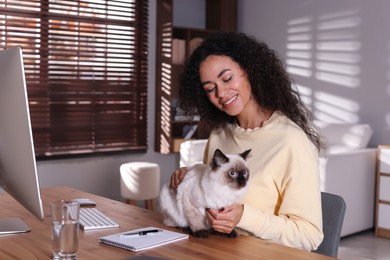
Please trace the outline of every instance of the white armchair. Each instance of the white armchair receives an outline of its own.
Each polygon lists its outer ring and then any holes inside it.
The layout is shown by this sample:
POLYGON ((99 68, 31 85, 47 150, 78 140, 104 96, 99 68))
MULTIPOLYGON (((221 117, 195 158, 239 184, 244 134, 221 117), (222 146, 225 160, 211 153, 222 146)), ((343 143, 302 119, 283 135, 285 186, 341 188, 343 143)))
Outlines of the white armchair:
POLYGON ((373 228, 374 224, 375 181, 375 172, 376 152, 376 148, 367 148, 368 143, 373 133, 372 128, 366 124, 343 124, 316 122, 319 127, 322 134, 327 140, 328 150, 325 157, 320 159, 319 163, 320 169, 321 191, 332 193, 343 197, 346 203, 346 211, 341 236, 345 236, 365 230, 373 228))
MULTIPOLYGON (((369 141, 372 135, 372 128, 366 124, 337 124, 333 123, 315 122, 320 129, 321 134, 325 137, 328 145, 328 149, 325 157, 320 158, 319 165, 321 191, 338 195, 344 198, 346 205, 346 211, 341 236, 344 236, 372 228, 374 224, 375 180, 375 172, 376 148, 366 148, 369 141)), ((180 147, 180 166, 189 166, 203 160, 203 155, 207 140, 202 139, 200 140, 190 140, 182 143, 180 147)))
POLYGON ((356 150, 334 154, 330 154, 325 158, 320 158, 320 169, 321 191, 325 191, 343 197, 346 203, 346 211, 341 236, 345 236, 368 229, 373 228, 374 224, 375 181, 375 167, 376 149, 360 149, 356 150))

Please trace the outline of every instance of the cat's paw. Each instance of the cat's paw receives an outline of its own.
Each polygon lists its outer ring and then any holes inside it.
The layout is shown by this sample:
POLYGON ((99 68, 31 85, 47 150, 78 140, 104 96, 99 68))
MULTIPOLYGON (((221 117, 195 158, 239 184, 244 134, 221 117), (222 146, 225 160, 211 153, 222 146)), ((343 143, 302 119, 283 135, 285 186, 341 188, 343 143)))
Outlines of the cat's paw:
POLYGON ((231 233, 225 235, 229 238, 236 238, 240 235, 239 234, 236 230, 233 229, 231 233))
POLYGON ((191 229, 188 227, 181 227, 177 226, 179 227, 175 227, 185 233, 190 234, 192 233, 191 229))
POLYGON ((210 231, 205 229, 204 230, 200 230, 193 232, 192 233, 193 236, 197 238, 208 238, 210 235, 210 231))
POLYGON ((235 238, 239 236, 238 232, 234 229, 229 234, 220 232, 214 230, 213 229, 212 234, 214 234, 224 237, 231 238, 235 238))

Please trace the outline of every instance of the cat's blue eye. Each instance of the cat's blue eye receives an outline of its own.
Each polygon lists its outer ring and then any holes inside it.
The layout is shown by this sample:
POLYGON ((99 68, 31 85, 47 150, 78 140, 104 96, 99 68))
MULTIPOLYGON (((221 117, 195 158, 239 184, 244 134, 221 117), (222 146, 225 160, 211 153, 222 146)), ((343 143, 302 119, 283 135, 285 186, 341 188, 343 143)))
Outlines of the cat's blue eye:
POLYGON ((240 175, 244 177, 246 177, 248 175, 248 171, 246 170, 242 170, 241 172, 240 170, 240 175))
POLYGON ((229 172, 230 176, 234 177, 236 174, 237 173, 233 170, 232 170, 229 172))

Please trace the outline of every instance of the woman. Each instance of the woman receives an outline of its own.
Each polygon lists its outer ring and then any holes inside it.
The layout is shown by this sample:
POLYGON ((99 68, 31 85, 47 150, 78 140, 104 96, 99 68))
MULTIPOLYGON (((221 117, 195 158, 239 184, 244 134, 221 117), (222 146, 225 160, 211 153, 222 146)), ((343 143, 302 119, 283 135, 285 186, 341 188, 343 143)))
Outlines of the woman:
MULTIPOLYGON (((236 227, 243 233, 289 246, 309 250, 315 250, 323 240, 321 203, 318 167, 318 154, 325 147, 310 120, 310 113, 301 101, 296 90, 292 88, 292 82, 275 52, 265 44, 241 33, 218 33, 209 37, 194 51, 189 60, 182 79, 180 107, 189 115, 200 114, 203 123, 212 129, 204 155, 204 163, 209 163, 215 149, 219 148, 225 153, 239 153, 252 148, 248 161, 251 172, 251 178, 248 191, 240 204, 231 205, 221 209, 208 209, 208 218, 213 228, 220 232, 229 233, 236 227)), ((185 173, 185 168, 181 168, 172 175, 170 187, 174 188, 179 184, 185 173)))

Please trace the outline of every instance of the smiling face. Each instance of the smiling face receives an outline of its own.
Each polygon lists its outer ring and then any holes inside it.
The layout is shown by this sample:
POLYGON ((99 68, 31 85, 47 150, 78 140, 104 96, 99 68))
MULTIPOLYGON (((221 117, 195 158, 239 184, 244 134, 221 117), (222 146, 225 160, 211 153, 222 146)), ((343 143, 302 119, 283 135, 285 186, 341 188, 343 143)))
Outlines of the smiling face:
POLYGON ((231 116, 237 116, 243 113, 247 110, 252 110, 247 107, 255 105, 251 100, 251 87, 246 74, 240 67, 238 63, 234 62, 231 58, 224 56, 211 55, 204 60, 200 65, 199 70, 200 79, 204 90, 205 91, 210 102, 219 109, 231 116))

